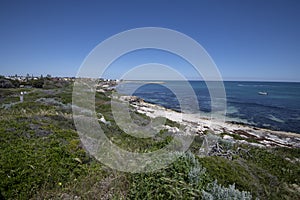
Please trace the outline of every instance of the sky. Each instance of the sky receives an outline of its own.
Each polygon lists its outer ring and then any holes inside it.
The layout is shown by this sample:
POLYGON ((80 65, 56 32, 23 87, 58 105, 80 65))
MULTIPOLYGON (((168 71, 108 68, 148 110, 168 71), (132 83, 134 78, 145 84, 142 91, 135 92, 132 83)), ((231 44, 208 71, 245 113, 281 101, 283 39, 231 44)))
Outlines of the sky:
MULTIPOLYGON (((202 45, 214 61, 224 80, 267 81, 300 81, 300 0, 221 0, 177 1, 156 0, 128 1, 88 1, 70 0, 34 1, 0 0, 0 75, 21 75, 32 74, 36 76, 50 74, 54 76, 75 76, 84 60, 97 45, 111 36, 130 29, 145 27, 163 27, 181 32, 192 38, 202 45)), ((124 56, 115 62, 120 64, 105 74, 109 78, 118 78, 134 66, 149 62, 154 62, 172 65, 181 73, 189 79, 194 79, 194 72, 187 63, 166 52, 151 50, 132 52, 124 56)))

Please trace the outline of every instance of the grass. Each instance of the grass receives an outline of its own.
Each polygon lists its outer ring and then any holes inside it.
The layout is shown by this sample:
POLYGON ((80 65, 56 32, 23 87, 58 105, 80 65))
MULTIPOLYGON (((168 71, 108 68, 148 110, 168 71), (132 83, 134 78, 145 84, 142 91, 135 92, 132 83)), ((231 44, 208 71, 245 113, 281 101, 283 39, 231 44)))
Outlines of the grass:
MULTIPOLYGON (((93 158, 85 149, 80 140, 73 123, 71 107, 37 101, 41 98, 53 99, 65 105, 71 104, 72 98, 72 84, 65 88, 45 89, 26 89, 28 94, 24 96, 24 102, 13 105, 9 108, 0 110, 0 185, 1 199, 73 199, 77 197, 85 199, 201 199, 203 190, 216 179, 220 185, 227 187, 234 184, 237 190, 251 192, 252 196, 262 199, 300 199, 300 182, 299 178, 300 170, 300 149, 276 148, 268 149, 245 146, 229 145, 225 147, 234 151, 238 146, 249 150, 249 154, 238 153, 232 161, 221 157, 210 157, 198 158, 197 153, 203 142, 203 137, 197 136, 192 144, 188 153, 180 154, 179 159, 168 167, 152 173, 134 174, 116 171, 107 167, 93 158)), ((96 111, 102 114, 112 124, 108 125, 100 124, 108 138, 121 148, 135 152, 149 152, 157 150, 165 146, 172 140, 172 136, 165 130, 160 131, 155 137, 144 139, 131 136, 125 133, 115 123, 112 115, 109 94, 96 93, 96 111)), ((20 89, 0 89, 0 106, 6 103, 17 102, 20 89)), ((132 111, 131 116, 138 125, 146 125, 150 119, 144 115, 132 111)), ((166 119, 166 125, 179 127, 178 123, 166 119)))

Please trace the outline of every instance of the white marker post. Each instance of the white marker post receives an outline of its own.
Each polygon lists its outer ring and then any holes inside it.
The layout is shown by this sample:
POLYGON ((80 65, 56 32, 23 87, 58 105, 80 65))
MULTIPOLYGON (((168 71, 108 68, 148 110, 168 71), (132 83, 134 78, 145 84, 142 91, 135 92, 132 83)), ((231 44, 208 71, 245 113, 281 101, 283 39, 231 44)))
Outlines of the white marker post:
POLYGON ((24 102, 23 101, 24 95, 23 97, 24 93, 22 91, 20 94, 20 102, 24 102))

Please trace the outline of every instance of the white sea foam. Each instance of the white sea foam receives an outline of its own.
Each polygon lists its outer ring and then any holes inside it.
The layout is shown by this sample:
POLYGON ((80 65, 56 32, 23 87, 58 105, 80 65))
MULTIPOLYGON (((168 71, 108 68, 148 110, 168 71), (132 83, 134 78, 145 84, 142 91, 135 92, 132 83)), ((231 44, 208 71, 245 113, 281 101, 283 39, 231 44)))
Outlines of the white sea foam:
POLYGON ((269 117, 268 118, 273 121, 281 123, 284 123, 285 121, 276 117, 273 115, 269 115, 269 117))

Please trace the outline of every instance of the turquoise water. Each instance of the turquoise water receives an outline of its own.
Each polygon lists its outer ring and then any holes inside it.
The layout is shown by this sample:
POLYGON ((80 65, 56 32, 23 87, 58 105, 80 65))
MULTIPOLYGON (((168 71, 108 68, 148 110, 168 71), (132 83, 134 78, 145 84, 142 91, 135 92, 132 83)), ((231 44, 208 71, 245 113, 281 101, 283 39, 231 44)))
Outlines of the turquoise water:
MULTIPOLYGON (((224 82, 226 94, 227 111, 226 116, 228 121, 234 121, 241 122, 263 128, 300 133, 300 83, 266 82, 245 82, 231 81, 229 82, 224 82), (267 95, 260 95, 259 92, 267 92, 267 95)), ((191 95, 188 91, 187 85, 179 81, 167 81, 162 84, 145 84, 133 91, 131 90, 141 84, 133 83, 129 83, 123 84, 117 87, 118 92, 129 94, 133 92, 134 95, 142 98, 146 101, 151 103, 158 104, 171 109, 182 111, 182 109, 176 96, 169 88, 176 88, 176 93, 182 99, 181 103, 185 108, 185 112, 192 112, 197 108, 192 106, 188 108, 188 105, 193 105, 191 95)), ((211 111, 211 100, 208 89, 205 82, 201 81, 189 81, 190 84, 196 95, 200 111, 209 114, 211 111)))

